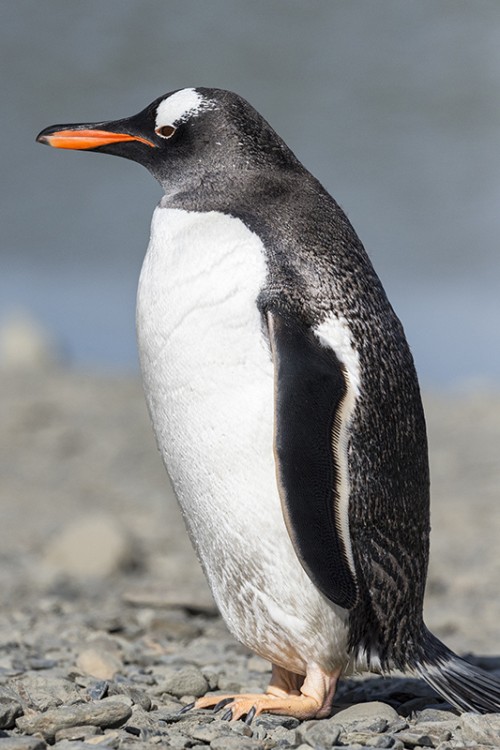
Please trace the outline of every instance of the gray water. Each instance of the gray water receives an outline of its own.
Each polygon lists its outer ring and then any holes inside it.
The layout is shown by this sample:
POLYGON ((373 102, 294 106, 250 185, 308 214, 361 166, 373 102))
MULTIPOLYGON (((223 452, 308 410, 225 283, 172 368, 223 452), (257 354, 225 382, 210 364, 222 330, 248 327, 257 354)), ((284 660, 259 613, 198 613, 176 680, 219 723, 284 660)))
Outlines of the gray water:
POLYGON ((1 188, 2 228, 0 290, 0 319, 16 309, 27 310, 53 332, 76 365, 134 369, 136 365, 134 326, 135 286, 148 238, 150 216, 161 191, 146 171, 133 163, 96 154, 58 152, 33 143, 36 132, 49 124, 110 119, 131 115, 164 92, 193 84, 237 90, 261 112, 344 207, 365 245, 406 330, 423 384, 452 386, 478 380, 500 382, 500 3, 496 0, 238 0, 17 0, 0 5, 0 71, 2 87, 1 188))

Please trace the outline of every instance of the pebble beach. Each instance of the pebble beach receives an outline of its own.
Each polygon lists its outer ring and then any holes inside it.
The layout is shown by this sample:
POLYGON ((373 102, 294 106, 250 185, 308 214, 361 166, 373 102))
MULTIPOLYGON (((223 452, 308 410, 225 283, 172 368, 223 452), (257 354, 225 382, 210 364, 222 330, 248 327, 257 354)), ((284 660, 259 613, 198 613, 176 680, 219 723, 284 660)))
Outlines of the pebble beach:
MULTIPOLYGON (((1 547, 0 561, 0 750, 41 750, 50 744, 62 750, 89 750, 94 746, 143 749, 153 746, 207 750, 356 747, 403 748, 500 748, 500 715, 458 714, 421 681, 400 675, 383 678, 364 674, 342 682, 331 719, 301 723, 292 718, 263 715, 248 726, 243 722, 228 722, 210 711, 178 712, 207 691, 244 692, 264 690, 270 677, 269 665, 233 639, 221 621, 189 543, 178 508, 155 445, 139 382, 135 377, 106 376, 49 366, 0 372, 1 547)), ((500 390, 477 387, 464 392, 424 394, 430 448, 432 493, 431 557, 425 607, 426 623, 450 648, 500 677, 500 390)))

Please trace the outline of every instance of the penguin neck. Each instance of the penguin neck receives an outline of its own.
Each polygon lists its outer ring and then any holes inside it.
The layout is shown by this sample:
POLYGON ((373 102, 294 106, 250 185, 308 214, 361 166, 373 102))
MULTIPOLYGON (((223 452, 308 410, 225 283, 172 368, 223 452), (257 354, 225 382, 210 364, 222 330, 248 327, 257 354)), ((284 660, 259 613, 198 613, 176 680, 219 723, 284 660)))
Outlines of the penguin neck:
POLYGON ((162 208, 174 208, 192 211, 218 211, 226 214, 228 205, 235 209, 255 206, 259 201, 271 202, 286 191, 293 191, 297 183, 297 173, 296 169, 286 170, 265 170, 240 165, 213 171, 208 174, 194 175, 182 185, 178 186, 170 184, 166 181, 160 181, 165 193, 160 202, 162 208))

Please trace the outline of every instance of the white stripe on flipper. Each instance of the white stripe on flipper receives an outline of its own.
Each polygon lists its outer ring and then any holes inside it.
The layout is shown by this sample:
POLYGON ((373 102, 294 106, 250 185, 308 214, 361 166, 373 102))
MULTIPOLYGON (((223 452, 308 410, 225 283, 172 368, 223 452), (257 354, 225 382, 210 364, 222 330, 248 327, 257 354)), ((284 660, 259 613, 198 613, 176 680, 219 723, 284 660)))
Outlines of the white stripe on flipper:
POLYGON ((336 417, 334 433, 332 437, 333 448, 338 469, 337 480, 338 512, 336 516, 337 528, 344 545, 350 569, 356 581, 356 575, 349 526, 349 507, 350 487, 347 450, 348 446, 350 423, 360 391, 360 372, 359 357, 352 345, 349 328, 346 319, 331 313, 321 324, 314 329, 315 334, 322 345, 332 349, 343 366, 346 385, 346 393, 341 403, 336 417))

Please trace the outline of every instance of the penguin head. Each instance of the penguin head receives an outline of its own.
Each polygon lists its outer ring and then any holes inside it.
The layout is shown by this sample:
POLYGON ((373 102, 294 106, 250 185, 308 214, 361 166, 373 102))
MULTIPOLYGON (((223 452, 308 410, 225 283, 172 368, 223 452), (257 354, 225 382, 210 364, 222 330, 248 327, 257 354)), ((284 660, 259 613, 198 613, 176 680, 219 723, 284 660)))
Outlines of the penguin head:
POLYGON ((54 125, 43 130, 37 137, 37 141, 57 148, 93 151, 120 156, 138 162, 147 168, 160 183, 167 194, 195 188, 203 183, 204 188, 216 177, 220 184, 221 176, 269 167, 276 169, 280 163, 298 163, 282 140, 259 114, 241 97, 226 90, 203 88, 186 88, 171 92, 157 99, 139 113, 128 118, 107 122, 54 125))

